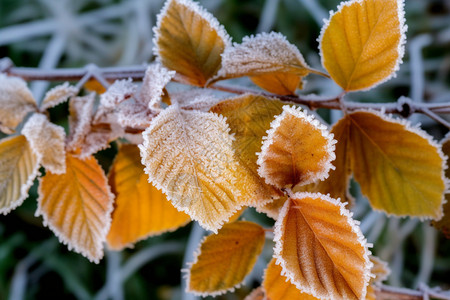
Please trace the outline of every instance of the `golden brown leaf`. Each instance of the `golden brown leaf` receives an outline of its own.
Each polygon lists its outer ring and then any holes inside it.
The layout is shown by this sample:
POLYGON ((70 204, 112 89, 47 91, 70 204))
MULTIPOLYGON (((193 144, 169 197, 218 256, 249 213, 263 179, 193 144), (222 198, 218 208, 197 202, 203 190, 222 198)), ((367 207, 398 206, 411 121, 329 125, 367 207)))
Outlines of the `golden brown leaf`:
POLYGON ((412 127, 406 122, 399 121, 388 116, 373 112, 359 111, 346 116, 346 124, 350 127, 351 167, 356 181, 360 184, 362 193, 367 196, 373 208, 391 214, 399 216, 414 216, 424 218, 439 219, 442 214, 442 205, 446 188, 444 177, 445 161, 440 145, 433 141, 431 137, 417 127, 412 127))
POLYGON ((277 100, 255 95, 249 94, 222 101, 211 108, 211 111, 220 114, 225 117, 231 132, 234 136, 233 147, 240 162, 248 171, 256 185, 254 197, 255 198, 254 205, 258 207, 264 204, 280 197, 282 195, 275 188, 265 183, 263 179, 258 174, 257 156, 256 153, 260 151, 263 138, 266 134, 266 131, 270 129, 270 124, 276 116, 282 112, 283 103, 277 100))
POLYGON ((27 86, 25 81, 17 77, 9 77, 3 74, 0 74, 0 130, 8 134, 12 134, 17 126, 29 112, 37 111, 37 105, 35 100, 27 86))
POLYGON ((322 63, 333 79, 337 83, 346 91, 351 91, 368 89, 389 79, 399 67, 404 52, 405 34, 403 0, 351 0, 340 5, 337 12, 331 15, 330 19, 325 25, 319 38, 322 63))
POLYGON ((238 221, 224 225, 217 234, 213 234, 205 238, 201 245, 197 255, 189 271, 187 279, 188 285, 188 291, 202 296, 213 295, 218 295, 234 289, 241 284, 244 279, 251 271, 257 259, 263 248, 265 237, 264 229, 259 225, 255 223, 244 221, 238 221))
POLYGON ((216 74, 220 67, 221 63, 221 54, 225 48, 230 42, 230 38, 224 29, 214 17, 195 2, 190 0, 168 0, 160 13, 155 30, 155 36, 156 52, 163 65, 169 69, 174 70, 179 74, 185 77, 188 82, 194 85, 203 86, 210 78, 216 74))
POLYGON ((107 237, 108 244, 111 249, 118 250, 122 249, 148 237, 160 234, 169 231, 173 231, 186 224, 190 221, 189 216, 181 212, 177 211, 162 192, 158 190, 147 181, 148 177, 144 172, 140 159, 140 155, 138 147, 134 145, 122 145, 115 159, 110 175, 110 180, 113 191, 116 195, 115 205, 115 209, 112 216, 112 221, 111 228, 107 237))
POLYGON ((145 172, 149 175, 149 179, 155 186, 163 191, 176 208, 189 214, 191 218, 198 221, 204 228, 216 232, 237 210, 253 201, 255 193, 252 179, 236 158, 232 146, 232 139, 229 133, 229 128, 224 118, 211 112, 189 111, 183 110, 176 106, 172 105, 153 119, 150 127, 143 133, 144 143, 140 145, 142 160, 146 167, 145 172))
POLYGON ((371 273, 374 277, 371 278, 370 281, 371 284, 376 283, 380 283, 385 280, 387 279, 391 272, 391 271, 388 266, 387 262, 383 261, 379 258, 375 256, 371 255, 373 256, 370 256, 370 261, 371 261, 373 265, 371 269, 371 273))
POLYGON ((59 175, 49 172, 41 179, 39 189, 38 209, 35 216, 43 215, 44 225, 48 226, 59 238, 62 243, 67 244, 69 249, 82 254, 91 261, 98 263, 103 256, 103 243, 106 239, 106 235, 109 229, 111 221, 110 215, 113 208, 113 198, 107 180, 101 167, 93 157, 82 160, 68 153, 66 160, 66 166, 67 170, 65 174, 59 175))
POLYGON ((65 143, 65 132, 63 127, 54 124, 49 121, 45 115, 39 114, 35 114, 29 118, 22 130, 23 135, 25 136, 30 144, 33 151, 40 161, 43 167, 55 174, 60 174, 65 173, 66 169, 65 162, 66 158, 65 143))
POLYGON ((38 173, 39 165, 39 159, 33 152, 26 138, 22 135, 10 137, 0 140, 0 213, 6 214, 23 203, 23 202, 28 196, 28 191, 38 173))
POLYGON ((318 180, 322 180, 326 178, 330 169, 334 168, 330 161, 335 160, 334 148, 335 141, 324 125, 310 115, 308 115, 299 108, 284 106, 282 114, 276 117, 271 124, 271 128, 268 132, 267 136, 263 143, 257 162, 259 166, 258 173, 265 179, 266 183, 271 184, 278 188, 291 187, 298 185, 304 185, 318 180))
POLYGON ((294 95, 297 88, 302 88, 303 82, 300 76, 293 74, 277 72, 277 73, 266 74, 255 76, 251 76, 250 78, 253 83, 266 90, 272 93, 280 95, 294 95))
POLYGON ((263 286, 268 300, 317 300, 318 298, 308 294, 302 292, 284 276, 282 274, 282 267, 276 264, 276 260, 274 257, 269 263, 265 271, 264 275, 263 286))
POLYGON ((321 194, 307 193, 297 193, 290 196, 290 200, 286 202, 275 225, 275 251, 274 256, 282 267, 283 273, 301 291, 319 298, 345 299, 364 299, 369 281, 371 265, 368 246, 358 226, 358 222, 353 220, 350 213, 340 201, 321 194))

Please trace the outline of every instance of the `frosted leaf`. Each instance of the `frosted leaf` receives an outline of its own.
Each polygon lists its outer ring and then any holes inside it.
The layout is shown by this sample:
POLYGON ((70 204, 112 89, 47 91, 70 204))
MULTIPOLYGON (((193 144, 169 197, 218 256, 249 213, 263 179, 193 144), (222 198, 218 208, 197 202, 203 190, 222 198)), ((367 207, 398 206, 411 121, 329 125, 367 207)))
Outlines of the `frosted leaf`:
POLYGON ((9 77, 3 74, 0 74, 0 130, 8 134, 12 134, 17 126, 29 112, 36 111, 37 109, 37 105, 35 100, 27 86, 25 81, 20 78, 14 77, 9 77))
POLYGON ((137 87, 132 81, 130 77, 128 80, 117 80, 108 88, 106 92, 100 95, 100 102, 103 107, 112 109, 124 101, 131 98, 137 91, 137 87))
POLYGON ((140 92, 139 100, 143 103, 147 105, 151 109, 160 109, 160 103, 165 87, 175 75, 176 71, 170 71, 158 63, 148 66, 145 74, 140 92))
POLYGON ((145 172, 149 175, 149 179, 157 188, 162 190, 177 209, 185 212, 190 215, 192 219, 196 220, 205 228, 215 232, 239 209, 245 204, 245 197, 240 197, 246 186, 246 178, 234 156, 229 128, 224 118, 214 113, 181 110, 178 106, 172 105, 153 119, 149 128, 143 133, 144 143, 140 146, 142 162, 145 166, 145 172))
POLYGON ((83 142, 85 137, 89 132, 91 128, 91 124, 93 113, 95 98, 95 92, 90 94, 82 97, 71 97, 69 104, 69 120, 70 132, 67 147, 69 151, 75 151, 80 148, 83 142))
POLYGON ((145 128, 149 126, 151 121, 156 114, 150 110, 147 106, 133 99, 125 102, 120 105, 116 110, 117 119, 119 124, 124 127, 140 127, 145 128))
POLYGON ((68 82, 65 82, 64 84, 56 86, 50 90, 45 94, 44 99, 41 104, 41 110, 46 110, 66 101, 71 97, 73 97, 77 95, 79 91, 75 86, 71 86, 68 82))
POLYGON ((65 158, 66 154, 65 147, 65 132, 63 127, 53 124, 47 120, 47 116, 40 114, 35 114, 27 121, 21 133, 27 138, 33 152, 40 160, 42 166, 51 172, 57 174, 63 174, 66 170, 65 158))
POLYGON ((223 100, 215 97, 212 92, 204 89, 194 89, 186 91, 171 94, 171 101, 174 103, 178 103, 181 108, 189 110, 197 110, 207 112, 212 107, 218 103, 223 100))
POLYGON ((235 43, 232 47, 227 47, 222 55, 222 67, 217 76, 227 78, 245 76, 252 76, 280 72, 294 73, 300 76, 306 76, 309 72, 309 68, 299 50, 293 45, 289 43, 283 35, 279 33, 272 32, 257 34, 256 36, 244 37, 242 44, 235 43))

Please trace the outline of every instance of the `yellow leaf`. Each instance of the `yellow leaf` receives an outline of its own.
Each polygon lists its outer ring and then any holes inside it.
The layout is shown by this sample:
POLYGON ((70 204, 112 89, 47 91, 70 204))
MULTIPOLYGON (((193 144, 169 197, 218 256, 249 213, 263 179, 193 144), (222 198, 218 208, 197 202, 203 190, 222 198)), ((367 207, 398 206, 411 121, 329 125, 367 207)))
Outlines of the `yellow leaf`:
POLYGON ((67 244, 69 249, 82 254, 91 261, 98 263, 103 256, 103 243, 106 239, 106 235, 109 229, 111 221, 110 215, 113 208, 113 198, 107 180, 101 167, 93 157, 82 160, 68 153, 66 160, 66 166, 67 170, 65 174, 59 175, 49 172, 41 179, 39 189, 38 209, 35 216, 43 215, 44 225, 48 226, 59 238, 62 243, 67 244))
POLYGON ((221 64, 221 55, 226 46, 230 43, 230 38, 224 29, 214 17, 195 2, 190 0, 168 0, 160 13, 155 30, 155 36, 156 52, 163 65, 170 69, 175 71, 193 85, 204 86, 208 79, 215 75, 219 69, 221 64))
POLYGON ((245 169, 239 164, 232 147, 232 139, 229 133, 229 128, 224 118, 213 113, 207 112, 181 110, 178 106, 172 105, 153 119, 149 128, 143 133, 144 143, 140 145, 142 161, 146 167, 145 171, 149 176, 149 180, 158 188, 162 190, 177 209, 185 212, 207 229, 216 232, 236 211, 254 201, 255 185, 245 169))
POLYGON ((276 264, 276 259, 273 258, 270 262, 264 274, 263 286, 266 294, 267 300, 317 300, 318 298, 308 294, 302 292, 284 276, 282 274, 282 267, 276 264))
POLYGON ((107 237, 108 243, 111 249, 120 250, 140 240, 169 231, 173 231, 186 224, 190 221, 189 216, 176 210, 161 191, 158 190, 147 181, 148 177, 143 170, 143 166, 140 161, 139 149, 134 145, 123 145, 120 149, 116 157, 110 173, 110 180, 112 189, 116 195, 115 208, 112 217, 112 225, 107 237))
POLYGON ((65 132, 63 127, 54 124, 47 120, 47 116, 40 114, 34 114, 26 123, 22 131, 23 134, 27 139, 30 144, 33 151, 40 161, 43 167, 55 174, 60 174, 65 173, 66 169, 65 162, 66 158, 65 143, 65 132))
POLYGON ((64 82, 66 83, 56 86, 47 92, 40 106, 41 106, 41 110, 46 110, 68 100, 69 98, 77 95, 79 91, 75 86, 71 86, 68 82, 64 82))
POLYGON ((370 283, 380 283, 385 280, 387 279, 391 272, 391 271, 388 266, 388 264, 377 257, 372 255, 371 257, 370 255, 370 261, 371 261, 373 265, 371 269, 371 273, 374 277, 370 278, 370 283))
POLYGON ((261 286, 253 290, 250 294, 246 296, 244 300, 266 300, 265 293, 264 294, 264 290, 261 286))
POLYGON ((272 202, 269 202, 263 205, 256 206, 256 210, 261 213, 264 213, 269 217, 277 221, 279 213, 281 209, 284 205, 288 198, 287 196, 282 196, 281 198, 273 200, 272 202))
POLYGON ((354 199, 349 191, 349 187, 351 175, 350 160, 349 127, 347 118, 340 119, 332 128, 331 131, 337 141, 335 148, 335 152, 336 158, 333 162, 335 168, 334 170, 330 170, 328 178, 322 181, 309 184, 310 185, 302 186, 292 191, 296 192, 301 191, 315 192, 319 192, 323 194, 328 194, 333 198, 342 200, 341 202, 347 203, 347 208, 351 207, 354 203, 354 199))
POLYGON ((258 172, 261 177, 265 178, 266 183, 271 184, 278 188, 289 187, 294 187, 297 185, 304 185, 318 180, 322 180, 326 178, 330 169, 334 168, 330 161, 335 159, 334 151, 336 142, 327 130, 325 125, 322 124, 312 116, 305 113, 299 108, 284 106, 283 113, 275 118, 271 125, 271 129, 267 132, 267 136, 263 143, 257 162, 259 166, 258 172))
POLYGON ((325 25, 319 38, 322 63, 333 79, 337 83, 346 91, 352 91, 368 89, 389 79, 398 69, 404 53, 405 33, 403 0, 353 0, 342 3, 337 12, 331 15, 330 19, 325 25))
POLYGON ((257 167, 258 169, 256 153, 260 151, 263 137, 270 128, 270 124, 276 115, 282 112, 283 103, 277 100, 267 98, 263 96, 253 95, 248 94, 220 102, 210 109, 211 111, 220 114, 225 117, 231 132, 235 138, 233 146, 237 156, 243 166, 247 169, 257 186, 255 195, 255 204, 257 207, 280 197, 280 192, 272 186, 266 184, 262 178, 258 176, 257 167))
POLYGON ((359 111, 346 116, 346 123, 350 128, 350 143, 351 167, 356 181, 360 184, 362 193, 367 196, 373 208, 391 214, 399 216, 413 216, 436 219, 442 216, 442 205, 446 186, 444 178, 445 160, 440 145, 434 142, 430 136, 418 128, 411 127, 408 123, 396 120, 388 116, 373 112, 359 111))
POLYGON ((37 111, 37 105, 35 100, 27 86, 25 81, 20 78, 14 77, 9 77, 3 74, 0 74, 0 130, 8 134, 12 134, 17 126, 29 112, 37 111))
POLYGON ((202 296, 213 295, 218 295, 229 291, 233 291, 235 287, 239 286, 247 275, 251 272, 256 261, 263 248, 265 239, 265 233, 263 228, 259 225, 255 223, 243 221, 226 224, 216 233, 205 238, 191 267, 188 272, 187 280, 188 284, 188 291, 202 296))
POLYGON ((286 202, 275 225, 275 244, 274 256, 283 269, 283 274, 301 291, 319 298, 345 299, 364 299, 370 276, 371 263, 369 259, 370 250, 357 224, 351 217, 351 213, 337 200, 321 194, 307 193, 297 193, 290 196, 290 200, 286 202))
POLYGON ((23 202, 28 196, 28 191, 38 173, 39 163, 38 157, 33 152, 29 144, 23 135, 11 137, 0 140, 0 213, 6 214, 23 203, 23 202))
POLYGON ((96 79, 95 78, 91 78, 84 84, 84 88, 90 92, 94 92, 98 94, 102 94, 106 92, 107 89, 96 79))
POLYGON ((227 47, 222 56, 222 67, 218 75, 218 79, 222 79, 245 76, 249 76, 255 84, 273 93, 284 95, 292 95, 299 86, 301 78, 305 76, 311 71, 297 47, 289 43, 283 35, 279 33, 272 32, 270 33, 262 33, 255 36, 248 37, 244 37, 242 44, 236 44, 232 47, 227 47))
MULTIPOLYGON (((442 231, 447 238, 450 238, 450 193, 446 193, 445 196, 446 203, 443 206, 443 215, 441 219, 437 221, 432 221, 432 225, 436 228, 442 231)), ((448 167, 450 164, 450 135, 447 135, 441 142, 442 150, 444 154, 447 157, 446 162, 448 167)), ((450 168, 446 168, 445 173, 446 181, 448 181, 450 177, 450 168)))

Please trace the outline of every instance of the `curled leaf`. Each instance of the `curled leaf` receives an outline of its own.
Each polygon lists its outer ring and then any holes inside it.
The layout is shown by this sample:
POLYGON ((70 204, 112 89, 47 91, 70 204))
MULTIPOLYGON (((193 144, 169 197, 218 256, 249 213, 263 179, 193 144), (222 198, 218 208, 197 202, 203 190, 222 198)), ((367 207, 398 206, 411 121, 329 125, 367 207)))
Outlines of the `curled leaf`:
POLYGON ((319 38, 322 63, 333 79, 337 83, 346 91, 352 91, 369 89, 389 79, 399 68, 404 52, 406 25, 404 25, 404 0, 352 0, 342 3, 339 7, 337 12, 332 14, 329 21, 323 27, 319 38))
POLYGON ((274 256, 282 267, 283 273, 299 290, 318 298, 345 299, 364 299, 369 281, 372 264, 369 259, 370 252, 367 244, 358 226, 358 222, 353 220, 350 213, 340 201, 321 194, 307 193, 298 193, 290 195, 290 199, 286 202, 275 225, 275 244, 274 256))
POLYGON ((22 135, 10 137, 0 140, 0 213, 6 214, 15 208, 21 205, 28 196, 28 191, 37 175, 38 175, 39 163, 39 159, 33 152, 26 138, 22 135))
POLYGON ((204 239, 196 256, 188 272, 187 280, 188 284, 188 291, 201 296, 214 295, 218 295, 229 291, 233 291, 235 287, 239 286, 247 275, 251 272, 256 261, 263 248, 265 237, 264 229, 259 225, 255 223, 244 221, 238 221, 236 222, 227 224, 222 227, 217 234, 212 234, 204 239))
POLYGON ((186 224, 190 221, 189 216, 181 212, 177 211, 162 192, 158 190, 148 182, 148 177, 144 172, 140 159, 139 148, 134 145, 124 145, 120 148, 116 157, 109 176, 113 192, 116 194, 115 207, 112 217, 112 221, 111 228, 107 237, 108 244, 111 249, 118 250, 131 245, 140 240, 169 231, 173 231, 186 224))
POLYGON ((101 167, 93 157, 83 160, 69 154, 66 160, 67 173, 59 175, 48 172, 41 179, 39 188, 38 209, 35 216, 43 215, 44 225, 48 226, 59 238, 62 243, 67 244, 69 249, 79 253, 96 263, 103 257, 103 247, 111 222, 110 214, 113 208, 113 198, 107 180, 101 167))
POLYGON ((271 129, 267 132, 267 136, 264 141, 257 162, 259 166, 258 173, 265 179, 267 183, 279 188, 288 187, 294 187, 297 185, 304 185, 319 180, 325 179, 328 175, 329 170, 334 168, 330 161, 335 159, 334 151, 336 142, 331 134, 327 131, 326 126, 322 124, 312 116, 305 113, 299 108, 284 106, 283 113, 275 118, 271 125, 271 129))
POLYGON ((153 64, 148 67, 145 74, 140 92, 140 96, 139 98, 143 104, 147 105, 151 109, 161 109, 160 104, 164 91, 165 87, 175 75, 175 71, 170 71, 161 65, 157 63, 158 64, 153 64))
POLYGON ((66 158, 65 143, 65 132, 63 127, 54 124, 48 121, 47 117, 41 114, 34 114, 27 122, 23 128, 22 133, 28 140, 34 153, 39 159, 43 167, 55 174, 60 174, 65 173, 66 169, 65 162, 66 158))
POLYGON ((7 134, 11 134, 17 126, 29 112, 37 111, 37 105, 35 100, 27 86, 25 81, 17 77, 9 77, 3 74, 0 74, 0 130, 7 134))
POLYGON ((230 38, 225 30, 213 16, 201 7, 198 3, 191 0, 168 0, 158 16, 157 26, 154 30, 155 34, 155 43, 156 47, 155 52, 163 65, 169 69, 174 70, 182 76, 184 76, 189 83, 200 86, 204 86, 207 80, 216 74, 220 67, 221 63, 221 54, 227 45, 230 44, 230 38))

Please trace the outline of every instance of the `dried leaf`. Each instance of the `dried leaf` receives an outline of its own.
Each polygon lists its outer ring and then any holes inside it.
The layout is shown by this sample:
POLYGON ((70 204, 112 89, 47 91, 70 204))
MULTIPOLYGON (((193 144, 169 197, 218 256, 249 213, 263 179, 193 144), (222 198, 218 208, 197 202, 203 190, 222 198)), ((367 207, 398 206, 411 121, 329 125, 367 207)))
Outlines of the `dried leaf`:
MULTIPOLYGON (((450 239, 450 193, 446 192, 445 197, 446 202, 443 206, 443 215, 441 219, 437 221, 432 221, 431 223, 434 227, 443 232, 446 237, 450 239)), ((442 148, 443 154, 447 157, 446 162, 447 166, 450 165, 450 135, 447 135, 440 143, 442 148)), ((446 182, 450 177, 450 168, 446 168, 445 172, 446 182)))
POLYGON ((158 16, 157 26, 154 30, 155 34, 155 43, 156 47, 155 52, 163 65, 169 69, 174 70, 182 76, 186 77, 186 80, 193 85, 204 86, 207 80, 216 74, 220 67, 221 63, 221 54, 226 46, 230 44, 230 38, 225 30, 213 16, 205 10, 196 2, 189 0, 168 0, 158 16))
POLYGON ((265 183, 263 179, 258 174, 257 156, 256 152, 260 151, 263 138, 276 115, 281 113, 283 105, 280 101, 260 96, 248 94, 223 101, 211 108, 211 111, 220 114, 226 118, 227 123, 230 127, 231 131, 235 138, 233 142, 233 147, 240 162, 248 171, 254 179, 256 185, 255 202, 256 208, 282 196, 277 189, 265 183))
POLYGON ((82 147, 84 140, 86 136, 89 132, 91 128, 91 123, 93 115, 94 106, 95 98, 95 93, 90 94, 85 96, 79 97, 72 97, 69 102, 69 122, 70 132, 67 145, 67 150, 71 151, 75 151, 82 147))
POLYGON ((273 258, 270 262, 264 274, 263 286, 267 296, 267 300, 317 300, 318 298, 308 294, 302 292, 284 276, 282 274, 282 267, 276 264, 276 259, 273 258))
POLYGON ((46 93, 42 102, 40 106, 41 106, 41 110, 46 110, 66 101, 70 98, 75 96, 78 94, 79 90, 75 86, 71 86, 68 82, 65 82, 65 83, 54 87, 46 93))
POLYGON ((248 189, 249 176, 245 172, 236 159, 232 147, 232 140, 225 119, 213 113, 207 113, 196 111, 186 111, 172 105, 160 113, 152 122, 149 128, 143 133, 144 143, 140 145, 142 160, 146 167, 145 172, 149 175, 149 179, 155 186, 163 191, 172 202, 177 209, 185 212, 204 227, 215 232, 238 210, 252 200, 253 191, 248 189))
POLYGON ((65 173, 66 169, 65 162, 66 158, 65 143, 65 132, 63 127, 54 124, 48 121, 46 116, 41 114, 34 114, 26 123, 22 131, 22 133, 27 139, 30 144, 34 154, 39 158, 42 166, 53 173, 58 174, 65 173))
POLYGON ((204 239, 189 271, 187 278, 188 286, 187 291, 202 296, 223 294, 228 291, 232 291, 241 284, 244 279, 251 271, 257 259, 263 248, 265 240, 265 233, 263 228, 259 225, 255 223, 244 221, 238 221, 223 226, 217 234, 210 235, 204 239))
POLYGON ((161 109, 160 103, 161 103, 164 92, 165 87, 171 80, 175 75, 175 71, 170 71, 158 63, 147 66, 148 67, 145 74, 140 92, 140 101, 151 109, 161 109))
POLYGON ((119 104, 126 100, 131 98, 137 91, 137 86, 132 82, 131 78, 127 80, 116 80, 100 97, 100 103, 103 107, 111 109, 115 109, 119 104))
POLYGON ((329 170, 334 168, 330 161, 335 159, 334 151, 336 142, 331 134, 327 131, 326 126, 322 124, 311 115, 308 115, 299 108, 284 106, 283 113, 275 118, 271 125, 271 129, 267 132, 267 136, 264 141, 257 162, 259 166, 258 173, 265 179, 266 183, 271 184, 279 188, 288 187, 294 187, 297 185, 304 185, 319 180, 327 178, 329 170))
POLYGON ((112 216, 112 222, 110 231, 107 237, 108 243, 111 249, 120 250, 127 246, 131 246, 136 242, 143 239, 169 231, 173 231, 186 224, 190 221, 189 216, 176 210, 166 198, 164 194, 148 183, 148 177, 143 170, 143 166, 140 161, 140 155, 138 147, 134 145, 123 145, 120 149, 115 159, 110 175, 110 181, 113 191, 116 195, 115 209, 112 216))
POLYGON ((337 12, 332 14, 329 21, 323 27, 319 40, 323 67, 330 73, 333 80, 337 83, 346 91, 352 91, 369 89, 389 79, 399 68, 404 52, 406 25, 404 25, 404 0, 353 0, 342 3, 339 7, 337 12))
POLYGON ((370 281, 371 284, 376 283, 380 283, 385 280, 387 279, 391 272, 391 271, 388 266, 387 262, 383 261, 379 258, 375 256, 371 255, 373 256, 370 256, 370 261, 372 262, 373 266, 371 270, 371 273, 374 277, 371 278, 370 281))
POLYGON ((69 249, 79 253, 96 263, 103 257, 103 247, 111 222, 110 214, 113 208, 113 196, 108 185, 107 180, 101 167, 93 157, 82 160, 69 154, 66 160, 67 173, 59 175, 49 172, 41 179, 39 189, 38 209, 35 216, 43 215, 44 225, 48 226, 59 238, 62 243, 67 244, 69 249))
POLYGON ((265 290, 261 287, 259 287, 255 289, 248 295, 246 297, 244 300, 266 300, 265 294, 264 291, 265 290))
POLYGON ((20 78, 14 77, 9 77, 3 74, 0 74, 0 130, 7 134, 11 134, 17 126, 29 112, 37 111, 37 105, 35 100, 27 86, 25 81, 20 78))
POLYGON ((277 220, 279 215, 280 210, 281 210, 288 198, 287 196, 282 196, 281 198, 274 200, 271 202, 265 203, 264 205, 260 205, 256 207, 256 210, 261 213, 264 213, 269 217, 275 220, 277 220))
POLYGON ((275 225, 275 244, 274 256, 282 267, 283 273, 301 291, 312 295, 318 298, 347 299, 364 299, 369 281, 372 264, 369 259, 370 252, 367 244, 358 226, 358 222, 353 220, 349 211, 337 200, 321 194, 307 193, 297 193, 290 196, 290 200, 286 202, 275 225))
POLYGON ((360 184, 362 193, 367 196, 373 208, 391 214, 399 216, 414 216, 424 218, 439 219, 442 215, 442 207, 446 185, 444 174, 446 166, 445 157, 442 152, 440 145, 433 141, 431 137, 419 128, 412 127, 405 121, 400 121, 388 116, 368 111, 359 111, 346 116, 345 124, 350 127, 350 143, 351 167, 356 181, 360 184))
POLYGON ((23 135, 19 135, 0 140, 0 213, 6 214, 15 208, 21 205, 28 196, 28 191, 37 175, 38 175, 39 163, 38 157, 34 154, 29 144, 23 135))
POLYGON ((233 47, 227 47, 222 56, 222 67, 217 76, 222 79, 245 76, 249 76, 260 87, 267 90, 272 93, 289 95, 294 94, 302 78, 308 74, 310 70, 299 50, 293 45, 289 43, 283 35, 279 33, 272 32, 270 33, 263 33, 248 37, 243 38, 242 44, 234 44, 233 47))

